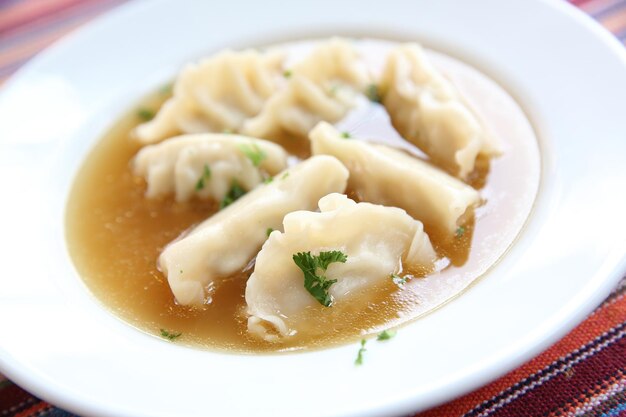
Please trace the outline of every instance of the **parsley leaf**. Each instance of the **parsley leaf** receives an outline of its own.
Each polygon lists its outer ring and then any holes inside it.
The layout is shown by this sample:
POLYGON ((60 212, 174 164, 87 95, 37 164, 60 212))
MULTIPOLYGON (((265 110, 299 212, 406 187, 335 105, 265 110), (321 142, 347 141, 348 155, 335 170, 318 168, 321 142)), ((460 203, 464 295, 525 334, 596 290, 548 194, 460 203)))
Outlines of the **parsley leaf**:
POLYGON ((153 110, 146 108, 140 108, 137 112, 137 117, 144 121, 148 121, 152 120, 155 116, 155 112, 153 110))
POLYGON ((182 333, 177 333, 171 332, 165 329, 162 329, 161 327, 160 332, 161 336, 171 341, 175 340, 176 339, 182 335, 182 333))
POLYGON ((383 341, 388 340, 394 337, 397 333, 397 331, 393 330, 384 330, 384 331, 377 335, 377 341, 383 341))
POLYGON ((287 178, 289 176, 289 172, 285 172, 281 177, 282 180, 283 178, 283 180, 287 178))
POLYGON ((239 149, 249 158, 255 167, 258 167, 263 160, 267 158, 267 154, 255 143, 251 144, 243 144, 239 145, 239 149))
POLYGON ((462 237, 465 233, 466 230, 464 226, 461 226, 456 229, 455 236, 458 238, 462 237))
POLYGON ((402 277, 394 273, 395 274, 391 274, 391 278, 393 283, 400 287, 407 283, 409 277, 408 276, 402 277))
POLYGON ((363 355, 367 350, 365 347, 367 341, 364 339, 363 338, 360 342, 360 347, 358 352, 357 357, 355 361, 355 365, 362 365, 363 363, 363 355))
POLYGON ((203 170, 203 172, 201 176, 198 180, 196 184, 195 189, 197 191, 202 190, 205 186, 205 181, 209 180, 211 177, 211 172, 210 168, 207 163, 206 165, 205 163, 203 170))
POLYGON ((268 177, 263 180, 263 183, 268 184, 270 183, 275 179, 271 176, 268 177))
POLYGON ((171 83, 169 83, 164 85, 159 89, 159 93, 163 96, 169 96, 172 94, 173 90, 173 84, 171 83))
POLYGON ((283 72, 283 76, 286 78, 290 78, 293 74, 293 72, 292 71, 288 69, 283 72))
POLYGON ((342 132, 341 135, 342 138, 347 139, 352 137, 350 133, 348 132, 342 132))
POLYGON ((267 228, 266 232, 266 236, 269 237, 269 235, 275 230, 272 228, 267 228))
POLYGON ((381 103, 382 99, 379 93, 378 86, 375 84, 369 84, 366 89, 365 94, 371 102, 381 103))
POLYGON ((326 307, 331 307, 333 300, 328 292, 331 285, 338 281, 335 279, 329 280, 326 276, 322 275, 331 263, 337 262, 344 263, 347 261, 347 256, 339 251, 329 251, 323 252, 316 256, 308 252, 301 252, 293 255, 293 259, 297 266, 303 271, 304 277, 304 288, 319 302, 326 307), (321 273, 317 272, 321 269, 321 273))
POLYGON ((231 204, 247 192, 239 185, 237 181, 233 181, 230 189, 226 196, 223 199, 220 204, 220 209, 224 208, 231 204))

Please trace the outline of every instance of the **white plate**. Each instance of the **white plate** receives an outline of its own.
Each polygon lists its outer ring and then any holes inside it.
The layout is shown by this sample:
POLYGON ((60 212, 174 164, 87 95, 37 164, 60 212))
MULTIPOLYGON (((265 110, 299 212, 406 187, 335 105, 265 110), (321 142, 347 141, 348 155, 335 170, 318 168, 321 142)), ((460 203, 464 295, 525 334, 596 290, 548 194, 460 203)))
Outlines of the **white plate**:
POLYGON ((518 0, 436 1, 319 0, 307 2, 262 1, 195 2, 189 1, 137 1, 111 12, 37 57, 4 87, 0 99, 0 184, 3 195, 0 210, 0 241, 3 269, 0 279, 0 370, 32 393, 74 412, 87 415, 202 416, 363 416, 394 415, 423 409, 471 390, 522 363, 564 335, 609 293, 626 266, 626 174, 623 160, 626 155, 626 57, 620 45, 588 18, 563 2, 518 0), (438 311, 402 329, 391 343, 370 345, 364 367, 353 366, 357 346, 286 355, 252 356, 213 353, 176 346, 138 332, 106 311, 90 296, 75 272, 65 251, 62 213, 73 173, 92 144, 131 102, 167 78, 184 61, 224 47, 331 34, 362 35, 418 40, 470 63, 504 85, 525 108, 541 139, 543 178, 535 208, 523 233, 501 262, 467 293, 438 311))

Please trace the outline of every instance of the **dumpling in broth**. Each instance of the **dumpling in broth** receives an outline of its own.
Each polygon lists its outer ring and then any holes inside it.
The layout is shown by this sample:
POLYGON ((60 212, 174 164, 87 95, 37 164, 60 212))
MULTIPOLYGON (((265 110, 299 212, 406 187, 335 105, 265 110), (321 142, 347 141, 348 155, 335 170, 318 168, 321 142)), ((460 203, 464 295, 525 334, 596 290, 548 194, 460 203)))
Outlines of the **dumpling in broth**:
POLYGON ((166 275, 172 291, 178 303, 185 305, 202 304, 210 293, 211 288, 219 284, 220 280, 244 268, 255 255, 267 237, 267 229, 280 229, 285 214, 297 210, 313 210, 318 200, 326 194, 344 191, 347 183, 348 171, 337 159, 329 156, 315 156, 277 175, 270 183, 259 186, 216 214, 209 218, 185 235, 168 245, 160 255, 158 263, 161 271, 166 275))
POLYGON ((423 222, 429 230, 434 230, 448 237, 452 237, 465 220, 465 216, 474 207, 480 204, 482 198, 475 189, 435 167, 402 151, 383 145, 369 143, 353 139, 346 139, 332 126, 321 121, 310 133, 313 155, 327 154, 333 156, 340 160, 350 171, 349 187, 364 201, 403 208, 413 217, 423 222))
POLYGON ((230 134, 207 134, 185 135, 168 139, 158 144, 150 145, 141 149, 133 160, 133 169, 135 174, 144 178, 147 183, 146 198, 156 198, 174 194, 177 201, 186 201, 194 196, 222 201, 234 183, 245 191, 253 189, 266 178, 274 175, 287 167, 287 154, 283 148, 269 141, 230 134))
POLYGON ((303 271, 296 263, 296 258, 307 253, 312 256, 320 256, 322 252, 340 251, 345 257, 342 261, 330 263, 324 273, 327 280, 337 280, 328 289, 329 301, 337 304, 346 302, 352 294, 391 279, 391 274, 398 272, 401 264, 431 270, 437 258, 427 234, 423 230, 421 222, 412 219, 404 210, 367 203, 356 203, 345 195, 329 194, 319 201, 320 212, 300 211, 287 214, 283 221, 284 233, 277 231, 272 233, 257 256, 254 271, 248 281, 245 294, 247 306, 249 333, 269 341, 274 341, 307 328, 306 310, 323 302, 306 289, 303 271))
POLYGON ((153 143, 183 133, 238 131, 245 120, 258 114, 266 100, 275 92, 282 78, 283 54, 278 52, 260 52, 253 50, 237 52, 227 50, 197 63, 188 65, 182 70, 173 87, 173 95, 161 108, 154 119, 138 126, 134 132, 137 139, 143 143, 153 143))
POLYGON ((321 120, 335 122, 344 117, 348 110, 355 105, 357 99, 371 82, 370 74, 354 47, 348 40, 334 39, 319 46, 312 53, 289 70, 289 77, 287 85, 268 100, 260 114, 244 123, 242 133, 252 136, 270 138, 283 132, 297 136, 305 137, 315 124, 321 120))
POLYGON ((480 153, 490 157, 499 154, 498 146, 494 139, 488 134, 478 119, 463 101, 457 90, 432 64, 421 47, 416 44, 407 44, 396 48, 390 52, 380 83, 380 91, 383 98, 383 103, 390 115, 393 124, 400 134, 422 150, 436 163, 460 178, 465 179, 474 169, 476 158, 480 153))

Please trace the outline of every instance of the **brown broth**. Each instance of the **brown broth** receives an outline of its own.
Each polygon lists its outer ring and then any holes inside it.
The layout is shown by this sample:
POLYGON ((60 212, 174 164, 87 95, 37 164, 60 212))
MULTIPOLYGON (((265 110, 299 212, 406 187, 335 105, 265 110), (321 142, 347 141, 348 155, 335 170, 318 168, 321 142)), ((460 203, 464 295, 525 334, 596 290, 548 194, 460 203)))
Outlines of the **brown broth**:
MULTIPOLYGON (((399 325, 431 311, 457 295, 492 266, 516 237, 532 207, 539 179, 539 156, 535 137, 523 113, 503 91, 472 69, 435 53, 436 61, 441 63, 473 101, 474 106, 487 118, 489 127, 501 138, 506 138, 507 150, 503 156, 491 161, 480 157, 468 182, 488 200, 486 205, 468 214, 463 235, 452 238, 425 227, 438 254, 449 259, 449 265, 444 271, 421 278, 427 271, 407 269, 402 273, 415 276, 401 289, 390 281, 352 296, 349 303, 338 303, 331 308, 317 306, 300 313, 307 326, 281 343, 273 344, 247 335, 244 290, 250 270, 244 270, 228 278, 215 289, 211 303, 200 308, 176 304, 166 279, 156 267, 157 259, 165 245, 218 210, 217 203, 197 200, 179 204, 172 199, 150 200, 144 198, 145 182, 132 176, 130 162, 140 146, 129 137, 132 129, 141 122, 136 110, 119 121, 92 150, 78 173, 68 201, 66 219, 68 248, 79 273, 91 291, 105 306, 141 330, 160 337, 161 329, 182 335, 175 341, 190 346, 239 352, 264 352, 320 348, 353 341, 386 328, 399 325)), ((303 159, 310 156, 309 140, 285 136, 273 139, 293 155, 303 159)), ((170 93, 164 90, 146 99, 137 108, 157 109, 170 93)), ((384 54, 371 53, 373 68, 384 54)), ((349 189, 346 194, 358 201, 358 194, 349 189)), ((363 47, 376 49, 376 45, 365 42, 363 47)), ((372 137, 387 137, 373 132, 372 137)))

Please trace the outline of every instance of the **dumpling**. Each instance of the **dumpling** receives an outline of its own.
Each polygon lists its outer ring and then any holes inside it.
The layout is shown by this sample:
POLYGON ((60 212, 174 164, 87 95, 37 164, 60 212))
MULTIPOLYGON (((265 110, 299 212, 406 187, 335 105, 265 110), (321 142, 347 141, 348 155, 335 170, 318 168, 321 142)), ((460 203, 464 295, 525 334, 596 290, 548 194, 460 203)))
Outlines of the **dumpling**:
POLYGON ((222 201, 234 184, 246 191, 251 190, 266 178, 273 176, 287 167, 287 154, 283 148, 265 140, 230 134, 207 134, 185 135, 169 139, 158 144, 150 145, 141 149, 133 160, 133 169, 135 174, 144 178, 147 183, 146 197, 151 198, 162 197, 174 193, 177 201, 186 201, 194 196, 222 201))
POLYGON ((137 139, 143 143, 153 143, 183 133, 238 131, 245 119, 257 115, 265 102, 275 91, 281 81, 284 55, 278 52, 259 52, 252 50, 237 52, 228 50, 194 64, 190 64, 182 70, 174 85, 173 97, 166 101, 154 119, 137 127, 134 132, 137 139))
POLYGON ((305 137, 315 124, 321 120, 334 122, 344 117, 348 110, 355 105, 358 96, 362 94, 371 82, 371 78, 367 69, 353 45, 348 41, 341 39, 334 39, 321 45, 303 60, 298 63, 289 71, 290 75, 286 86, 270 98, 259 115, 246 121, 243 126, 242 133, 251 136, 270 138, 283 132, 293 135, 305 137))
POLYGON ((379 86, 384 105, 389 113, 393 124, 399 133, 422 150, 436 163, 460 178, 465 179, 474 170, 475 160, 480 153, 489 156, 497 155, 499 151, 496 142, 485 130, 481 123, 464 102, 453 84, 444 77, 432 64, 421 47, 416 44, 407 44, 396 48, 390 52, 379 86))
POLYGON ((413 217, 423 222, 428 229, 452 237, 464 220, 464 215, 472 208, 480 204, 481 200, 479 193, 471 187, 437 168, 402 151, 383 145, 372 144, 354 139, 346 139, 333 127, 327 123, 321 122, 310 132, 313 155, 327 154, 338 158, 350 171, 349 188, 356 193, 363 201, 399 207, 405 210, 413 217))
POLYGON ((352 294, 389 280, 392 274, 398 272, 401 264, 432 270, 436 259, 436 254, 420 222, 410 217, 404 210, 367 203, 356 203, 346 196, 334 193, 323 197, 319 202, 320 212, 300 211, 287 214, 283 220, 284 234, 277 231, 272 233, 257 256, 254 271, 247 283, 245 294, 247 308, 249 332, 268 341, 273 341, 308 327, 306 311, 319 306, 323 302, 306 289, 303 271, 296 263, 296 258, 307 252, 317 257, 323 252, 340 251, 345 257, 342 261, 330 263, 324 274, 327 280, 337 280, 327 290, 334 304, 346 303, 352 294))
POLYGON ((314 209, 317 201, 326 194, 345 191, 349 171, 337 159, 327 156, 317 156, 309 159, 279 174, 269 183, 256 188, 205 221, 185 235, 167 246, 159 257, 159 268, 167 277, 171 290, 179 303, 185 305, 204 303, 213 288, 220 280, 244 268, 255 255, 265 240, 269 229, 280 229, 284 215, 292 211, 314 209))

